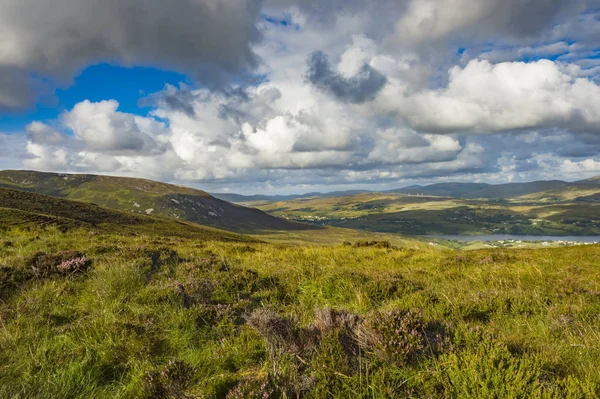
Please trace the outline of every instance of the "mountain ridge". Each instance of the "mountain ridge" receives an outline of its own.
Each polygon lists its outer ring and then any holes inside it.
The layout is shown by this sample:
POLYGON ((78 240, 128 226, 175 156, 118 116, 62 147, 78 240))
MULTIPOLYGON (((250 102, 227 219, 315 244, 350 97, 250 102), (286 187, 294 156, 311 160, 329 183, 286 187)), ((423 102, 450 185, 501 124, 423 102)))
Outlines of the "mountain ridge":
POLYGON ((391 193, 459 198, 464 199, 487 198, 512 198, 555 190, 582 189, 594 189, 600 186, 600 176, 572 182, 558 180, 544 180, 528 182, 494 184, 486 183, 469 183, 459 182, 437 183, 422 185, 412 185, 396 189, 379 191, 367 190, 357 190, 337 191, 324 193, 314 192, 292 195, 245 195, 230 193, 211 193, 214 197, 237 203, 249 203, 263 201, 276 202, 315 197, 324 198, 350 196, 365 193, 391 193))

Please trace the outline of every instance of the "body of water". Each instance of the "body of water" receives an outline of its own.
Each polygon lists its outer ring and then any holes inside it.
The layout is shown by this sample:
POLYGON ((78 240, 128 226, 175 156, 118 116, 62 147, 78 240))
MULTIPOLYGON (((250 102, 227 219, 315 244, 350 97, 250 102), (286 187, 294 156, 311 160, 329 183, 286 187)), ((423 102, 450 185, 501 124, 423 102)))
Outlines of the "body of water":
POLYGON ((471 236, 465 235, 429 235, 426 237, 440 239, 462 241, 468 242, 477 241, 487 242, 488 241, 506 241, 510 240, 519 241, 532 241, 555 242, 559 241, 566 242, 600 243, 600 236, 543 236, 521 235, 475 235, 471 236))

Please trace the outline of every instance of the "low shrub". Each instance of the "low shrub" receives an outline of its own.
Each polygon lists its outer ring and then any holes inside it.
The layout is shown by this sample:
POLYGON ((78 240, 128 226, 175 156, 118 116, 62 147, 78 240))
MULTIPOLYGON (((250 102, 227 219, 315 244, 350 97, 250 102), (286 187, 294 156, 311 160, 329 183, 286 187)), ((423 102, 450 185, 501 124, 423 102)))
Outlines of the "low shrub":
POLYGON ((353 247, 357 248, 364 247, 385 248, 387 249, 394 248, 390 242, 388 241, 359 241, 355 243, 354 242, 353 247))
POLYGON ((65 275, 74 274, 87 271, 93 262, 84 254, 78 251, 61 251, 49 254, 39 251, 34 254, 26 263, 31 269, 36 277, 41 278, 53 275, 65 275))
POLYGON ((0 299, 2 299, 19 287, 22 283, 32 278, 32 272, 25 270, 21 268, 4 266, 0 264, 0 299))
POLYGON ((434 355, 448 348, 450 344, 446 329, 442 324, 434 322, 426 323, 420 311, 406 310, 392 310, 384 312, 375 312, 358 329, 357 338, 361 347, 382 360, 400 365, 411 363, 427 353, 434 355))
POLYGON ((272 357, 282 353, 289 353, 301 356, 305 353, 304 343, 302 342, 300 329, 297 325, 296 321, 282 316, 273 310, 261 308, 254 311, 247 319, 247 323, 261 334, 265 340, 272 357))
POLYGON ((144 377, 142 383, 142 388, 145 398, 150 399, 187 399, 192 397, 185 394, 185 390, 189 388, 194 381, 196 372, 195 368, 183 361, 179 360, 172 360, 162 368, 148 372, 144 377))
POLYGON ((491 340, 483 339, 475 348, 446 356, 444 360, 447 365, 443 370, 442 375, 443 397, 478 398, 521 398, 544 397, 546 392, 547 397, 566 397, 561 395, 553 396, 543 382, 547 377, 539 357, 532 354, 525 354, 521 356, 513 356, 505 345, 491 340))
POLYGON ((232 389, 226 394, 226 399, 270 399, 275 397, 275 388, 269 380, 258 378, 248 378, 241 381, 232 389))

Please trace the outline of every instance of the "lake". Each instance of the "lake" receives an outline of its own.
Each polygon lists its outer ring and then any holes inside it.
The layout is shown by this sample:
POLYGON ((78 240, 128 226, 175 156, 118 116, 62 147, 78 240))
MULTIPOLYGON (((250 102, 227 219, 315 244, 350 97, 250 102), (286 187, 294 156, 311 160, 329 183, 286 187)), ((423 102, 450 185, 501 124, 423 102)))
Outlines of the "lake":
POLYGON ((466 235, 428 235, 425 237, 432 238, 470 242, 475 241, 481 241, 485 242, 490 241, 505 241, 509 240, 520 241, 539 241, 554 242, 558 241, 594 243, 600 243, 600 236, 543 236, 521 235, 474 235, 470 236, 466 235))

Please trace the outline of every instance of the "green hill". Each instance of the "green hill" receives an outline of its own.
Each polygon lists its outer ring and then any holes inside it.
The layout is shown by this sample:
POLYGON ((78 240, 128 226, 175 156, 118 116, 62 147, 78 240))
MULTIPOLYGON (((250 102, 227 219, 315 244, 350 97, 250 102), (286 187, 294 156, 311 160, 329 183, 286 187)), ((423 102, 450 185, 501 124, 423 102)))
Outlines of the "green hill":
POLYGON ((0 226, 5 229, 16 227, 35 228, 55 226, 64 231, 80 228, 84 228, 124 234, 145 234, 165 236, 178 236, 202 239, 229 241, 254 241, 249 238, 238 234, 222 231, 214 228, 197 225, 192 223, 164 218, 122 212, 103 208, 96 205, 62 199, 30 192, 0 188, 0 226))
POLYGON ((428 196, 438 196, 468 199, 485 198, 489 199, 494 198, 501 198, 506 199, 518 197, 527 196, 532 199, 544 199, 556 201, 573 198, 572 192, 600 191, 600 186, 591 179, 589 180, 570 183, 558 180, 530 182, 526 183, 512 183, 495 185, 475 183, 444 183, 425 186, 412 186, 392 191, 396 193, 417 195, 422 194, 428 196))
POLYGON ((131 213, 164 216, 229 230, 243 232, 252 232, 264 230, 292 230, 315 229, 313 227, 279 219, 256 209, 231 204, 213 197, 204 191, 142 179, 91 175, 78 175, 47 173, 28 171, 0 171, 0 187, 23 190, 71 200, 96 204, 103 207, 125 211, 131 213))

